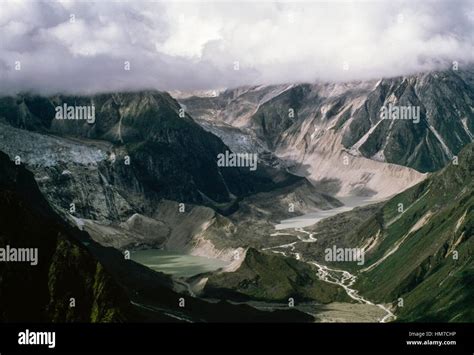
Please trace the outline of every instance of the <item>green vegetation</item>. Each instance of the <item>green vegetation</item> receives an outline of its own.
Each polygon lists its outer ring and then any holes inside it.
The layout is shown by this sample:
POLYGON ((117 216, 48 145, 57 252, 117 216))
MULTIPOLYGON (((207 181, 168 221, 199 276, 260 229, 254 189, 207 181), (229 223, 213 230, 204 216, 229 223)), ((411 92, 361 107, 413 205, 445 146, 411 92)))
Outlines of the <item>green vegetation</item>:
POLYGON ((237 271, 217 274, 210 276, 205 288, 206 295, 226 297, 237 300, 252 299, 279 302, 277 301, 288 302, 288 298, 292 297, 297 301, 316 301, 322 303, 329 303, 335 301, 350 301, 342 288, 319 280, 317 276, 317 268, 289 257, 285 257, 278 255, 261 253, 251 247, 247 252, 245 259, 237 271))
MULTIPOLYGON (((381 220, 382 237, 375 249, 368 255, 365 267, 375 265, 371 269, 361 272, 356 287, 369 298, 377 301, 398 304, 398 299, 403 298, 403 306, 396 309, 401 321, 474 321, 474 313, 472 302, 474 295, 473 279, 474 275, 474 245, 472 237, 474 233, 473 211, 474 205, 474 144, 471 143, 460 153, 458 166, 451 164, 425 181, 398 195, 389 201, 377 215, 381 220), (398 212, 399 203, 403 204, 404 213, 398 212), (385 256, 385 260, 375 266, 376 262, 385 256)), ((364 225, 357 233, 361 235, 369 234, 364 225)))

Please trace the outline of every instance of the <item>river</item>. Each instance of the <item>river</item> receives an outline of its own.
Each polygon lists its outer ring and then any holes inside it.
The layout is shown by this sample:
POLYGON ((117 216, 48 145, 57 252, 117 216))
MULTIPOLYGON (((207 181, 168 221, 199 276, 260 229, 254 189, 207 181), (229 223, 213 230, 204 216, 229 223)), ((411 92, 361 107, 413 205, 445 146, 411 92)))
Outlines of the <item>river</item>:
POLYGON ((291 235, 295 237, 296 241, 269 248, 265 248, 262 250, 272 250, 273 252, 292 257, 317 267, 318 271, 317 275, 320 280, 329 283, 337 285, 343 288, 349 297, 360 303, 378 307, 384 311, 385 315, 378 320, 383 323, 395 320, 396 316, 384 305, 371 302, 359 294, 358 290, 351 287, 356 283, 357 277, 349 272, 344 270, 330 268, 321 264, 314 260, 307 260, 303 259, 300 253, 294 252, 296 243, 316 243, 317 239, 314 234, 304 230, 304 228, 332 216, 349 211, 356 207, 367 205, 378 201, 362 198, 351 197, 353 198, 340 199, 345 205, 341 207, 329 210, 313 212, 300 216, 285 220, 275 226, 276 231, 272 236, 280 234, 291 235), (303 238, 295 232, 307 234, 307 238, 303 238))

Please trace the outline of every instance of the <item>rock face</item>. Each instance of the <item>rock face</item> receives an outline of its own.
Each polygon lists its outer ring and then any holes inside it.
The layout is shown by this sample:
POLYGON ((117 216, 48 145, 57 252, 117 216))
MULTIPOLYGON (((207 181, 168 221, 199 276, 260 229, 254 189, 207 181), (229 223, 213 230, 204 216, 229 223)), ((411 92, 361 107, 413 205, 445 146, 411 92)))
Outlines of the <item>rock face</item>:
POLYGON ((230 149, 220 139, 203 129, 187 115, 180 114, 180 105, 167 94, 155 91, 145 92, 97 95, 90 97, 52 97, 48 98, 31 96, 4 97, 0 99, 0 118, 14 127, 81 139, 83 144, 85 139, 99 140, 110 143, 96 147, 97 155, 106 155, 111 160, 124 163, 125 156, 129 156, 131 169, 123 164, 116 164, 114 169, 104 169, 100 172, 103 176, 104 183, 113 184, 133 195, 140 193, 149 197, 152 201, 162 198, 191 203, 205 204, 223 208, 237 198, 261 191, 272 189, 275 184, 292 183, 298 179, 288 174, 276 172, 270 167, 260 167, 253 173, 248 168, 234 167, 217 167, 217 155, 230 149), (55 120, 55 107, 66 105, 95 106, 95 124, 90 124, 85 120, 55 120))
POLYGON ((381 81, 369 95, 364 103, 354 114, 354 117, 348 125, 348 129, 344 132, 343 143, 345 147, 357 149, 363 156, 411 167, 422 172, 438 170, 443 167, 468 143, 472 141, 474 129, 474 89, 470 83, 474 74, 473 70, 459 73, 452 71, 447 71, 381 81), (420 122, 416 123, 406 120, 381 120, 377 113, 382 105, 386 106, 390 104, 402 106, 420 106, 420 122))
POLYGON ((241 88, 220 93, 217 97, 193 97, 181 99, 182 105, 206 127, 212 126, 211 122, 219 122, 209 129, 224 138, 228 130, 221 122, 232 125, 248 136, 248 141, 256 140, 270 152, 294 165, 294 171, 309 178, 329 191, 342 196, 351 195, 370 195, 382 198, 392 195, 425 178, 421 173, 435 171, 441 168, 468 143, 474 139, 474 90, 473 85, 474 69, 462 71, 435 72, 375 81, 338 84, 310 84, 241 88), (381 119, 381 108, 391 105, 406 107, 419 107, 420 113, 419 121, 381 119))
POLYGON ((0 215, 0 247, 29 248, 38 248, 38 265, 20 262, 0 262, 0 320, 5 321, 100 322, 112 322, 123 321, 129 316, 130 308, 125 292, 104 269, 103 265, 95 259, 73 235, 75 232, 56 215, 42 196, 36 185, 32 174, 22 167, 15 166, 4 153, 0 153, 0 215), (72 297, 76 306, 70 307, 72 297))

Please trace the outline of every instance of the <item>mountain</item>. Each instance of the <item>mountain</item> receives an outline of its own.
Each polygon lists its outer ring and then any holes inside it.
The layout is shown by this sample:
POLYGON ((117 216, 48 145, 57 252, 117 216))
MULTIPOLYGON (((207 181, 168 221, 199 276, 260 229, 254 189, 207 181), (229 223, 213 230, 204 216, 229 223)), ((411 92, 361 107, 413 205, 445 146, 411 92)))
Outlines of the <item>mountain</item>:
POLYGON ((289 217, 288 204, 295 203, 295 213, 304 213, 311 210, 332 208, 341 204, 338 200, 320 192, 303 178, 290 174, 280 167, 260 161, 255 172, 247 168, 217 167, 217 153, 229 150, 217 137, 203 129, 188 116, 180 117, 178 104, 168 94, 157 92, 138 92, 121 94, 106 94, 89 97, 44 97, 24 95, 0 98, 0 146, 13 160, 16 156, 33 171, 39 187, 56 211, 73 224, 86 231, 101 244, 124 250, 131 250, 152 247, 227 259, 231 258, 235 249, 246 246, 230 242, 220 243, 221 248, 215 248, 215 244, 224 239, 215 226, 217 220, 225 220, 229 226, 233 224, 222 217, 248 205, 253 196, 263 196, 274 204, 272 208, 285 218, 289 217), (64 104, 83 106, 94 104, 96 115, 95 125, 79 120, 54 120, 54 108, 64 104), (130 157, 130 165, 125 164, 126 157, 130 157))
POLYGON ((431 176, 425 181, 396 196, 385 204, 382 209, 356 233, 360 236, 371 236, 371 245, 365 266, 360 272, 358 287, 369 296, 377 300, 383 300, 397 305, 399 297, 403 299, 403 305, 397 308, 401 320, 410 321, 474 321, 474 313, 470 305, 474 296, 472 285, 474 270, 473 254, 474 250, 473 238, 474 234, 473 214, 474 204, 474 144, 471 143, 460 152, 458 165, 451 164, 431 176), (399 204, 403 204, 404 213, 399 213, 399 204))
POLYGON ((15 165, 4 153, 0 152, 0 196, 2 203, 0 207, 0 248, 38 248, 38 265, 15 262, 0 262, 0 317, 1 321, 72 322, 175 321, 265 321, 269 322, 290 321, 311 321, 312 317, 295 310, 269 312, 261 311, 245 305, 232 305, 226 302, 210 303, 175 292, 173 282, 169 277, 126 259, 118 250, 104 247, 92 240, 88 234, 70 226, 59 217, 48 204, 37 187, 33 175, 22 166, 15 165), (183 296, 186 300, 186 307, 180 309, 177 304, 183 296), (72 297, 76 306, 70 307, 72 297))
MULTIPOLYGON (((39 276, 37 288, 49 284, 60 293, 55 299, 67 299, 66 281, 55 275, 65 268, 92 273, 100 264, 99 287, 106 292, 117 287, 118 302, 106 315, 98 315, 89 302, 80 319, 111 320, 240 321, 244 320, 299 321, 350 319, 351 314, 364 321, 390 320, 394 310, 399 320, 434 320, 465 321, 473 318, 468 303, 472 295, 467 285, 471 281, 472 147, 472 71, 436 72, 375 81, 334 84, 325 83, 281 85, 238 88, 203 97, 181 97, 179 103, 166 93, 149 91, 91 95, 42 97, 28 94, 0 98, 0 149, 32 171, 44 199, 36 208, 46 214, 44 225, 37 221, 17 239, 30 238, 35 228, 61 230, 69 236, 60 249, 61 255, 86 253, 84 257, 48 262, 50 273, 39 276), (228 265, 216 271, 185 278, 168 276, 124 258, 123 252, 155 248, 181 255, 214 258, 228 265), (275 231, 275 225, 285 219, 312 212, 318 214, 343 205, 336 197, 355 197, 346 201, 374 199, 379 203, 336 215, 309 227, 275 231), (295 309, 270 313, 252 307, 227 303, 223 299, 276 304, 291 297, 322 306, 306 315, 295 309), (324 248, 335 246, 365 249, 364 265, 324 262, 324 248), (258 169, 217 166, 217 156, 225 152, 258 153, 258 169), (55 109, 64 105, 95 107, 95 122, 54 119, 55 109), (419 120, 381 120, 380 108, 390 105, 419 107, 419 120), (186 308, 177 307, 177 300, 186 298, 186 308), (201 296, 221 299, 218 303, 205 301, 201 296), (443 171, 431 172, 447 164, 443 171)), ((55 319, 77 319, 64 309, 46 309, 42 317, 54 315, 55 319)), ((78 280, 83 289, 101 300, 88 281, 78 280)), ((64 302, 49 301, 56 308, 64 302)), ((30 186, 37 186, 30 175, 30 186)))
POLYGON ((458 165, 450 164, 438 172, 434 173, 422 182, 384 202, 359 208, 332 217, 305 229, 319 238, 317 243, 297 243, 292 252, 300 255, 302 260, 320 262, 331 268, 347 270, 357 277, 352 286, 362 295, 371 301, 390 305, 398 321, 465 322, 474 320, 471 304, 473 296, 472 279, 474 272, 473 254, 474 250, 473 238, 474 232, 473 218, 474 198, 474 143, 469 143, 459 154, 458 165), (325 250, 334 246, 341 248, 358 248, 365 251, 363 265, 348 261, 331 262, 325 261, 325 250))
POLYGON ((390 196, 424 179, 424 173, 438 170, 448 163, 465 145, 473 140, 474 124, 473 102, 474 98, 473 78, 474 70, 470 67, 464 70, 432 72, 408 76, 362 82, 302 84, 250 87, 226 90, 215 97, 190 97, 179 100, 206 129, 213 127, 215 133, 225 139, 228 124, 249 137, 248 141, 255 141, 282 160, 293 166, 292 172, 305 176, 328 191, 343 196, 356 194, 381 198, 390 196), (381 108, 390 106, 419 107, 419 121, 381 119, 381 108))
MULTIPOLYGON (((223 149, 228 149, 217 137, 207 132, 188 117, 178 117, 179 106, 167 94, 142 92, 83 98, 57 98, 31 97, 27 95, 1 99, 0 147, 13 159, 18 156, 23 164, 33 171, 38 185, 56 212, 71 224, 90 235, 85 241, 90 251, 105 265, 112 275, 127 291, 128 297, 138 304, 161 309, 172 309, 179 297, 173 290, 177 287, 173 282, 164 280, 146 268, 133 264, 123 263, 121 252, 155 248, 219 259, 237 266, 233 258, 236 253, 255 243, 265 244, 266 235, 273 227, 270 221, 277 222, 281 219, 319 209, 327 209, 342 205, 338 200, 320 192, 305 179, 287 173, 284 169, 262 162, 255 172, 238 168, 217 168, 215 159, 218 151, 213 144, 223 149), (96 109, 96 124, 92 125, 79 121, 64 121, 51 119, 52 112, 49 108, 65 103, 87 106, 93 102, 96 109), (180 180, 189 173, 193 181, 200 179, 207 180, 213 189, 223 181, 227 189, 236 185, 236 189, 218 193, 220 197, 209 198, 213 192, 201 193, 206 189, 180 180), (218 169, 219 181, 213 181, 206 161, 211 163, 218 169), (189 155, 197 170, 189 172, 182 158, 189 155), (119 105, 116 111, 121 112, 122 118, 110 119, 112 103, 119 105), (190 189, 197 192, 196 198, 182 196, 178 189, 190 189), (131 165, 123 164, 127 155, 131 156, 131 165), (120 125, 122 131, 121 140, 116 137, 120 125), (171 154, 168 150, 179 152, 179 156, 171 154), (294 203, 294 210, 289 212, 289 205, 294 203)), ((200 304, 199 309, 208 309, 209 316, 201 315, 205 320, 219 319, 219 314, 200 304)), ((197 310, 190 314, 177 316, 189 319, 197 318, 197 310)), ((228 316, 238 320, 231 310, 222 305, 228 316)), ((294 317, 282 315, 285 320, 294 317)))
POLYGON ((474 89, 467 78, 472 78, 473 71, 460 72, 459 74, 454 71, 443 71, 409 77, 397 78, 390 80, 382 80, 369 95, 365 103, 354 114, 354 119, 348 124, 348 128, 343 137, 343 145, 349 149, 357 147, 358 151, 365 157, 376 157, 389 162, 411 167, 423 172, 438 170, 444 166, 468 143, 472 141, 474 128, 473 112, 474 100, 474 89), (381 106, 389 103, 404 106, 420 106, 420 122, 412 125, 409 121, 401 120, 381 120, 377 113, 381 106))
POLYGON ((46 97, 27 95, 0 98, 0 120, 16 128, 22 128, 44 134, 73 138, 75 142, 94 147, 96 152, 91 160, 111 160, 121 162, 112 169, 101 172, 105 179, 118 181, 120 195, 130 195, 145 194, 152 202, 164 198, 186 203, 205 204, 225 211, 240 197, 298 181, 297 177, 263 164, 258 165, 255 171, 240 167, 221 167, 217 165, 218 155, 230 150, 219 138, 203 129, 186 114, 180 115, 180 105, 166 93, 154 91, 130 93, 104 94, 89 96, 64 96, 46 97), (55 108, 65 106, 95 107, 95 123, 91 124, 84 120, 55 119, 55 108), (126 156, 130 157, 131 170, 123 164, 126 156))
POLYGON ((0 263, 0 320, 5 321, 43 321, 66 322, 76 321, 87 322, 112 322, 123 321, 129 316, 131 309, 124 290, 114 281, 101 264, 72 235, 71 229, 57 217, 37 188, 32 174, 23 167, 15 166, 4 153, 0 153, 0 212, 2 216, 0 220, 0 248, 37 248, 38 254, 37 265, 12 261, 0 263), (70 308, 71 298, 75 298, 75 306, 70 308))
MULTIPOLYGON (((285 255, 286 259, 249 250, 249 255, 236 271, 212 275, 203 289, 213 295, 221 295, 236 299, 269 299, 273 296, 282 299, 296 293, 300 299, 311 297, 319 302, 324 302, 321 294, 311 294, 311 282, 302 284, 297 281, 306 277, 323 281, 318 272, 312 271, 310 266, 317 265, 331 276, 323 286, 343 285, 354 295, 361 296, 372 305, 382 305, 393 312, 399 322, 472 322, 474 318, 472 306, 473 292, 472 284, 474 273, 474 226, 473 222, 474 200, 474 143, 469 143, 459 154, 459 160, 432 174, 427 179, 386 201, 358 208, 323 220, 310 227, 283 230, 281 234, 289 236, 287 240, 269 241, 265 249, 285 255), (356 248, 364 251, 364 259, 361 264, 352 260, 328 261, 325 257, 328 249, 336 247, 347 250, 356 248), (286 262, 291 264, 295 275, 280 267, 286 262)), ((329 302, 339 301, 333 294, 329 302)), ((339 305, 332 305, 333 309, 345 309, 339 305)), ((348 319, 347 314, 340 319, 348 319)))

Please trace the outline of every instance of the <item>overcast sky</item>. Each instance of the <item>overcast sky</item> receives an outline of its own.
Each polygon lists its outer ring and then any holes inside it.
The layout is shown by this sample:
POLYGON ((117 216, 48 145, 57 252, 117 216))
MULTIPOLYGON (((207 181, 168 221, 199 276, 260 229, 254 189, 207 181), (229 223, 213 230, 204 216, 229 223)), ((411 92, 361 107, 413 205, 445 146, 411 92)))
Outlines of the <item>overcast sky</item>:
POLYGON ((0 94, 29 90, 50 94, 58 92, 90 92, 152 88, 163 90, 193 90, 288 82, 344 81, 395 76, 445 67, 456 60, 461 66, 474 61, 474 0, 344 1, 242 1, 96 1, 8 1, 0 3, 0 94), (126 60, 130 63, 130 70, 124 70, 126 60))

